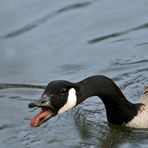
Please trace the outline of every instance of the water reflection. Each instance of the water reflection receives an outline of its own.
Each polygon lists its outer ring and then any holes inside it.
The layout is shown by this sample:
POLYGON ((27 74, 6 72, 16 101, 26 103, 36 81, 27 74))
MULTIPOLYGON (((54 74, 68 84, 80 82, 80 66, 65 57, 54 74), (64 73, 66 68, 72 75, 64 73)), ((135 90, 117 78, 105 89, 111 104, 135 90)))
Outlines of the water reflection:
MULTIPOLYGON (((100 121, 97 122, 99 123, 94 122, 90 122, 85 119, 81 117, 77 116, 75 121, 77 129, 83 140, 83 142, 81 142, 81 146, 84 147, 95 147, 106 148, 110 148, 114 147, 114 148, 118 147, 122 147, 122 146, 130 143, 134 143, 135 146, 138 147, 140 143, 144 141, 146 142, 148 137, 148 135, 147 130, 143 129, 138 130, 136 129, 125 127, 123 125, 123 127, 110 124, 109 124, 106 122, 104 122, 104 124, 100 121)), ((87 114, 86 117, 88 114, 87 112, 87 114)), ((98 115, 99 117, 99 114, 98 115)))

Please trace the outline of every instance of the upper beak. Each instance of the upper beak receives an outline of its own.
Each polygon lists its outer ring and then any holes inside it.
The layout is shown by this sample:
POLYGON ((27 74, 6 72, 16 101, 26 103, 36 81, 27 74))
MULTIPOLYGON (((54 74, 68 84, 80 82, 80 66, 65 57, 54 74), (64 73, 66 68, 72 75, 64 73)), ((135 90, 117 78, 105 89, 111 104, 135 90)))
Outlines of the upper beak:
POLYGON ((43 96, 37 100, 34 101, 28 104, 29 109, 30 108, 39 107, 49 107, 53 108, 50 102, 50 98, 48 97, 43 97, 43 96))
POLYGON ((30 108, 39 107, 40 105, 38 101, 34 101, 28 104, 29 109, 30 108))

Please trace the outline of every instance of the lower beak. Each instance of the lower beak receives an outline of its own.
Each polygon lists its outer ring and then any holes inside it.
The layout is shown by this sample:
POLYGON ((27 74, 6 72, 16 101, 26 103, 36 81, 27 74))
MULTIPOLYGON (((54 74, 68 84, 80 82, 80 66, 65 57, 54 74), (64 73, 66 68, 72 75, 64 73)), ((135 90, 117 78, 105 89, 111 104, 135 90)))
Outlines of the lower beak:
POLYGON ((28 107, 31 108, 37 107, 41 108, 41 111, 34 116, 32 118, 30 123, 31 127, 36 127, 40 126, 40 125, 48 120, 52 117, 56 115, 57 114, 56 111, 51 105, 49 99, 48 101, 46 100, 45 102, 45 98, 41 98, 28 104, 28 107))

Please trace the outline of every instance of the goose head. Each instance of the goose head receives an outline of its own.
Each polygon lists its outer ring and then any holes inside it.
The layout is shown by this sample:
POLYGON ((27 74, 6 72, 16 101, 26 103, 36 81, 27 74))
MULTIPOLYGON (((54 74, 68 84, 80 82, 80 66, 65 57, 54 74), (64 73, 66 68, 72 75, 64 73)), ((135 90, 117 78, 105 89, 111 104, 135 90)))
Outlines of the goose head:
POLYGON ((33 127, 37 127, 56 115, 64 112, 70 109, 76 105, 77 103, 78 87, 76 84, 66 81, 62 80, 56 80, 58 81, 53 81, 48 84, 45 90, 39 99, 29 103, 28 107, 31 108, 39 108, 42 110, 34 116, 32 117, 30 125, 33 127))

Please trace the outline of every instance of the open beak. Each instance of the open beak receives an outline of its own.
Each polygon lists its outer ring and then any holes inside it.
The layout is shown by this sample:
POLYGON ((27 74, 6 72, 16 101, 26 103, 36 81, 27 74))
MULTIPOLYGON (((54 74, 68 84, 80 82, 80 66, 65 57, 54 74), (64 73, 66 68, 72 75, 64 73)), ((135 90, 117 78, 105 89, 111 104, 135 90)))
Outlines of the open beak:
POLYGON ((47 97, 41 97, 41 98, 30 103, 28 105, 29 108, 34 108, 36 107, 41 108, 41 111, 34 116, 32 118, 30 123, 31 127, 36 127, 40 126, 40 125, 48 120, 52 117, 56 115, 57 113, 57 112, 54 108, 50 103, 50 99, 47 97))

